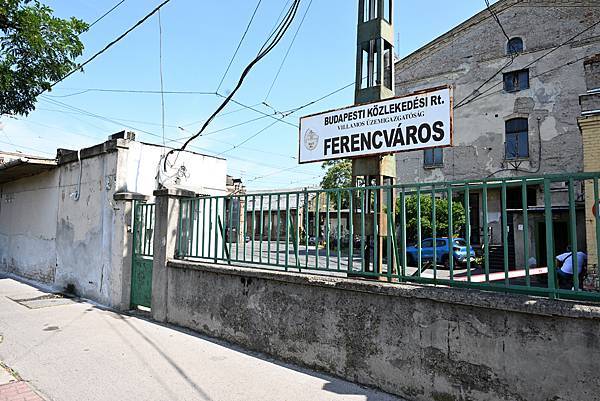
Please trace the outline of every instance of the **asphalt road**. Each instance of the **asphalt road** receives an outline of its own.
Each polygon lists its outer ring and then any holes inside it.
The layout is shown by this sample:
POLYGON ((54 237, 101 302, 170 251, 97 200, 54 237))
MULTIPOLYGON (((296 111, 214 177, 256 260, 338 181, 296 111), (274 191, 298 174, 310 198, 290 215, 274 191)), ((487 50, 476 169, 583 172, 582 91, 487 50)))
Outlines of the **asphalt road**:
POLYGON ((282 401, 289 400, 324 401, 351 400, 386 401, 399 400, 398 398, 319 373, 275 361, 267 357, 244 351, 235 347, 179 329, 160 325, 138 317, 124 315, 103 309, 87 302, 57 298, 41 299, 46 293, 10 278, 0 277, 0 360, 15 370, 49 400, 56 401, 85 400, 89 401, 130 400, 282 401))

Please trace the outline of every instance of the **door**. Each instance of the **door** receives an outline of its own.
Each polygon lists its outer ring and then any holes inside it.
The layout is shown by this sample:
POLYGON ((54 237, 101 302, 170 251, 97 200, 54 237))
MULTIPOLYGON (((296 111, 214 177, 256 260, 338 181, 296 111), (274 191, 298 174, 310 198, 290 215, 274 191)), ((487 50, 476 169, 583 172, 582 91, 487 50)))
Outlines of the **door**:
POLYGON ((141 203, 135 201, 134 210, 133 240, 131 287, 131 307, 136 308, 140 306, 151 308, 152 279, 153 253, 153 240, 155 204, 141 203))

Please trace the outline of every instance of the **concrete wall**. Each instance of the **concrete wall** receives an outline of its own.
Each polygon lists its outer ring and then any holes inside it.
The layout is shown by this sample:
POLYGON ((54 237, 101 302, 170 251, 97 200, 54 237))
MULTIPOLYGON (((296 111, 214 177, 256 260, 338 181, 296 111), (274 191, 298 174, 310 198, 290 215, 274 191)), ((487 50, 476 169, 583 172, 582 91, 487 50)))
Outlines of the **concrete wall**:
POLYGON ((475 291, 425 287, 279 273, 172 261, 168 265, 162 289, 166 291, 166 321, 241 345, 246 348, 271 354, 278 358, 325 371, 344 378, 400 395, 409 400, 438 401, 465 400, 575 401, 598 400, 600 357, 600 308, 564 302, 475 291))
POLYGON ((159 175, 158 179, 164 187, 182 189, 205 195, 222 195, 226 193, 226 174, 227 164, 225 159, 212 157, 190 152, 173 153, 168 160, 169 164, 166 174, 162 170, 162 162, 164 154, 169 150, 159 146, 137 142, 130 142, 128 147, 124 172, 124 191, 141 193, 149 195, 157 188, 157 171, 159 175))
MULTIPOLYGON (((139 193, 151 197, 157 185, 156 174, 164 149, 160 147, 122 139, 112 139, 107 142, 81 151, 82 173, 79 201, 73 195, 78 188, 80 165, 76 153, 66 153, 60 158, 58 167, 45 173, 11 182, 2 186, 0 202, 0 269, 50 284, 61 290, 72 284, 77 294, 103 304, 122 309, 128 309, 130 288, 131 200, 114 200, 115 193, 130 192, 139 193)), ((226 179, 226 160, 183 151, 161 179, 161 183, 174 187, 193 187, 212 194, 224 194, 226 179)))
POLYGON ((120 286, 112 280, 113 270, 121 267, 113 265, 112 254, 120 250, 121 244, 113 242, 115 232, 118 228, 116 223, 119 212, 113 202, 117 172, 118 151, 113 151, 82 160, 82 180, 79 200, 77 201, 70 195, 76 191, 79 175, 79 162, 69 163, 59 167, 61 188, 58 200, 57 235, 57 273, 54 284, 62 289, 71 283, 75 287, 75 291, 80 295, 108 305, 115 305, 121 294, 114 294, 113 285, 120 286))
MULTIPOLYGON (((432 182, 486 177, 495 172, 497 177, 539 173, 579 172, 583 170, 582 140, 577 124, 580 108, 578 98, 586 89, 583 62, 584 56, 598 53, 600 49, 600 26, 599 25, 530 66, 530 89, 510 93, 504 92, 501 73, 481 88, 480 92, 490 90, 476 100, 454 110, 454 147, 444 149, 444 165, 440 168, 423 168, 423 151, 405 152, 397 155, 398 182, 432 182), (529 119, 529 159, 520 163, 518 171, 504 161, 505 120, 515 117, 524 117, 529 119), (541 155, 538 151, 541 138, 541 155)), ((396 64, 396 95, 402 95, 426 88, 449 84, 454 86, 454 100, 456 105, 470 95, 511 59, 506 56, 506 39, 488 11, 484 11, 396 64)), ((600 9, 596 0, 529 1, 515 5, 516 0, 504 0, 495 7, 506 32, 512 37, 522 37, 525 49, 504 72, 520 70, 559 44, 600 20, 600 9)))
POLYGON ((52 170, 33 177, 26 178, 2 185, 0 201, 0 268, 6 271, 14 273, 45 283, 50 283, 54 281, 57 262, 56 255, 56 229, 58 208, 59 178, 59 170, 52 170))

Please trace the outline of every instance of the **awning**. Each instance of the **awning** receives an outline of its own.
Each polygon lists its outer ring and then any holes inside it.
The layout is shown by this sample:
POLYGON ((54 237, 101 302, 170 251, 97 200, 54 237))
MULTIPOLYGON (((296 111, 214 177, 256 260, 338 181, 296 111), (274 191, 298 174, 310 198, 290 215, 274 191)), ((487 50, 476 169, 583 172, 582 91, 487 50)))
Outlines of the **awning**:
POLYGON ((16 159, 0 165, 0 184, 11 182, 22 178, 39 174, 45 171, 51 170, 57 166, 57 163, 55 159, 29 158, 24 157, 22 158, 16 159))

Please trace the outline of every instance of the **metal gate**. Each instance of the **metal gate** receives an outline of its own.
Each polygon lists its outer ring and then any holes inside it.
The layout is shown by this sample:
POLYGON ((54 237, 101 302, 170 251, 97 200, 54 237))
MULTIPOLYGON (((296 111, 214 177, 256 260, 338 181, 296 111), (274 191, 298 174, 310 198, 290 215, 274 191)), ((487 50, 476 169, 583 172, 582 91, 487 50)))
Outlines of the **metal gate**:
POLYGON ((134 207, 133 238, 132 272, 131 277, 131 307, 134 308, 138 306, 151 307, 152 279, 153 253, 153 238, 155 218, 155 204, 135 202, 134 207))

